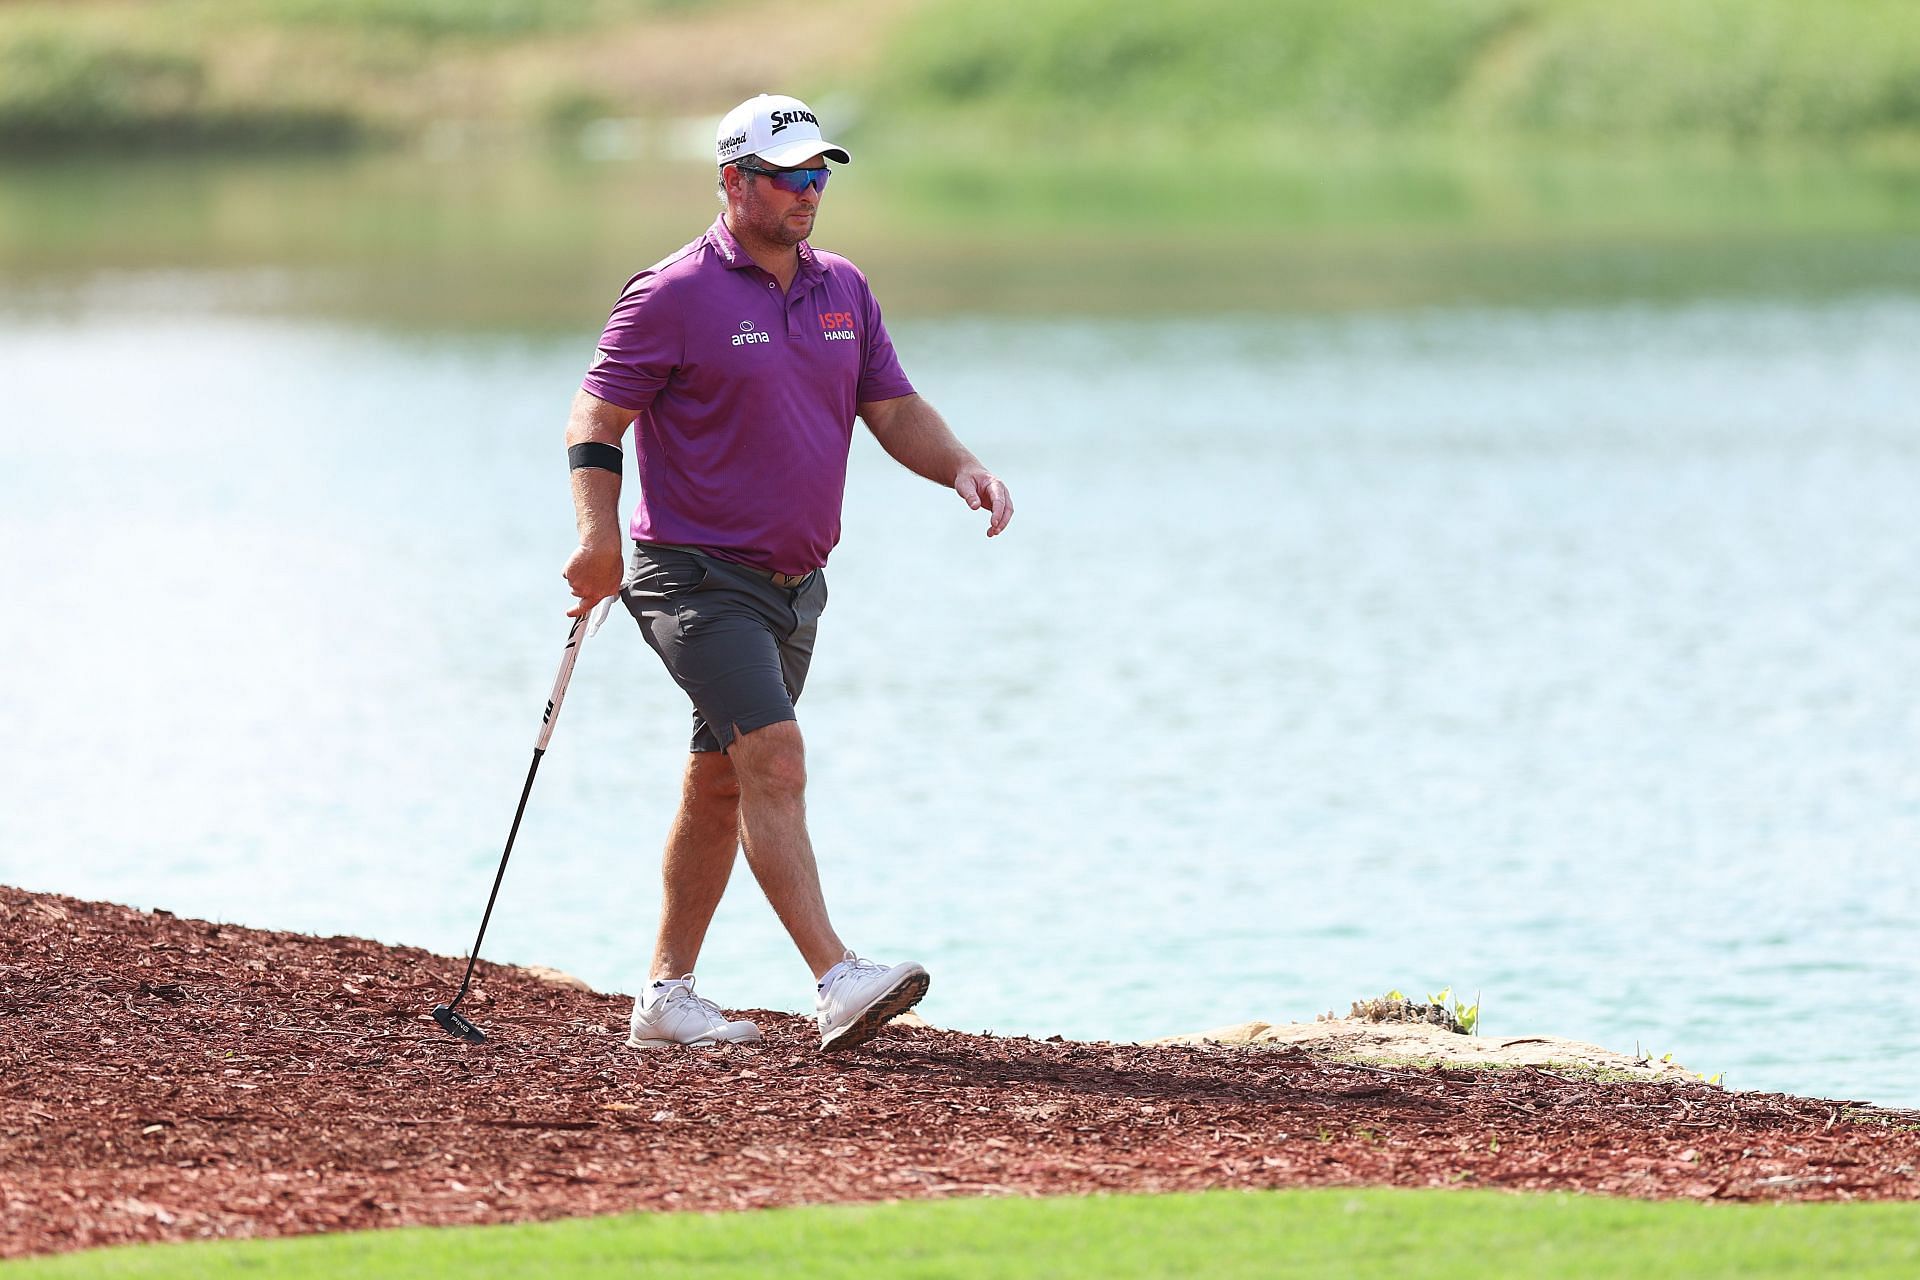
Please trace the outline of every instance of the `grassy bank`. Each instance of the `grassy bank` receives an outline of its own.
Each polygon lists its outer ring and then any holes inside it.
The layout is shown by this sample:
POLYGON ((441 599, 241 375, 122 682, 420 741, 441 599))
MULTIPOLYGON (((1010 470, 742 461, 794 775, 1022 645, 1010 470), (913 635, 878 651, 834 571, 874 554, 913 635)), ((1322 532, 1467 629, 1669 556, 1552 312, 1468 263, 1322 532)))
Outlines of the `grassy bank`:
MULTIPOLYGON (((778 0, 230 0, 76 0, 14 0, 0 4, 0 154, 45 155, 81 150, 328 149, 379 141, 434 141, 436 130, 456 129, 489 142, 512 136, 575 138, 586 123, 606 117, 710 114, 768 83, 792 83, 789 47, 747 37, 778 24, 778 0)), ((836 70, 856 67, 893 0, 822 0, 809 10, 814 36, 846 51, 836 70)))
POLYGON ((1413 5, 1390 0, 1199 0, 1177 7, 1082 0, 934 0, 898 33, 886 78, 888 97, 921 113, 984 120, 1038 146, 1209 141, 1259 151, 1268 129, 1344 134, 1463 133, 1590 140, 1701 138, 1740 143, 1858 141, 1920 132, 1920 10, 1902 0, 1852 0, 1816 6, 1788 0, 1469 0, 1413 5))
POLYGON ((450 126, 574 141, 599 118, 709 116, 747 93, 772 86, 835 100, 841 120, 873 120, 872 133, 905 149, 968 142, 1041 154, 1088 148, 1272 150, 1274 130, 1314 139, 1417 135, 1605 141, 1688 138, 1738 146, 1914 145, 1920 134, 1920 10, 1904 0, 1686 0, 1460 0, 1411 6, 1394 0, 1198 0, 1180 7, 1084 0, 821 0, 808 9, 808 47, 833 51, 796 67, 786 43, 753 38, 792 17, 773 0, 84 0, 0 3, 0 152, 43 153, 83 148, 336 147, 375 139, 418 140, 450 126))
POLYGON ((373 1276, 488 1278, 532 1274, 564 1278, 636 1273, 699 1277, 1087 1277, 1101 1280, 1172 1275, 1478 1278, 1488 1275, 1690 1277, 1909 1276, 1920 1263, 1920 1208, 1909 1204, 1798 1204, 1730 1205, 1459 1192, 1325 1190, 1036 1200, 1001 1199, 822 1207, 722 1215, 648 1215, 473 1229, 387 1231, 252 1242, 136 1247, 0 1264, 8 1278, 279 1275, 287 1280, 373 1276))

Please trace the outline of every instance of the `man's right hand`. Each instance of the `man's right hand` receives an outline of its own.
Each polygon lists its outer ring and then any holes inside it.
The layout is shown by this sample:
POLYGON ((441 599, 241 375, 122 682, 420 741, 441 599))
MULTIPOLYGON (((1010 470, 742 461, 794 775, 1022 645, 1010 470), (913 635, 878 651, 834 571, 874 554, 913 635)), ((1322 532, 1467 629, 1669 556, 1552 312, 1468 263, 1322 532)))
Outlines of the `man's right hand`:
POLYGON ((602 546, 577 546, 562 572, 579 603, 567 612, 568 617, 584 617, 602 600, 617 593, 621 587, 624 574, 623 553, 620 544, 613 543, 602 546))

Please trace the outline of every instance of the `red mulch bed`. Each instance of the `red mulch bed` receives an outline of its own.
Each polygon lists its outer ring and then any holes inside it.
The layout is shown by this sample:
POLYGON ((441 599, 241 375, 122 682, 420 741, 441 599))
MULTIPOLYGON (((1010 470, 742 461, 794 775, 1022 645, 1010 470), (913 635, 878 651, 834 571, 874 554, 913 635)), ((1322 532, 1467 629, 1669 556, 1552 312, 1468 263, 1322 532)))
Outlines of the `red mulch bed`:
POLYGON ((454 990, 464 962, 363 940, 268 932, 0 887, 0 1257, 138 1241, 254 1236, 422 1224, 468 1224, 654 1209, 721 1209, 902 1198, 1374 1184, 1586 1191, 1638 1196, 1790 1199, 1911 1198, 1920 1193, 1920 1114, 1864 1114, 1842 1103, 1665 1083, 1601 1084, 1537 1070, 1366 1069, 1278 1050, 1168 1048, 990 1037, 902 1026, 853 1056, 822 1057, 806 1019, 755 1011, 768 1043, 719 1051, 632 1051, 622 1045, 627 999, 555 987, 492 964, 463 1006, 494 1038, 478 1047, 448 1037, 426 1013, 454 990))

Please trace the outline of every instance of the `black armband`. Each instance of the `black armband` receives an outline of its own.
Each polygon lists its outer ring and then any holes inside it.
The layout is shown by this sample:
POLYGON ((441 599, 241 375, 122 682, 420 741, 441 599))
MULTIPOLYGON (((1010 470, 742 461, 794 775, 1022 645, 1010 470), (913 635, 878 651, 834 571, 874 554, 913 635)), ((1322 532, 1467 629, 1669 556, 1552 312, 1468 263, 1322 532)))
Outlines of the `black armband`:
POLYGON ((606 470, 618 475, 622 473, 622 451, 618 446, 595 442, 587 442, 569 446, 568 453, 570 471, 586 468, 596 468, 606 470))

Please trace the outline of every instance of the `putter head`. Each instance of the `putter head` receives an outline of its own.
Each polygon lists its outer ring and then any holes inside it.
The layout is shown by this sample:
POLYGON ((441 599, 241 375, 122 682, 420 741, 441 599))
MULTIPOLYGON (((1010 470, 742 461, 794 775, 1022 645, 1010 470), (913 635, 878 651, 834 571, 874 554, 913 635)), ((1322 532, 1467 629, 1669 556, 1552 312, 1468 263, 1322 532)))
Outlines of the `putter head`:
POLYGON ((486 1036, 477 1026, 449 1006, 444 1004, 433 1007, 432 1015, 442 1028, 450 1034, 472 1043, 482 1043, 486 1041, 486 1036))

